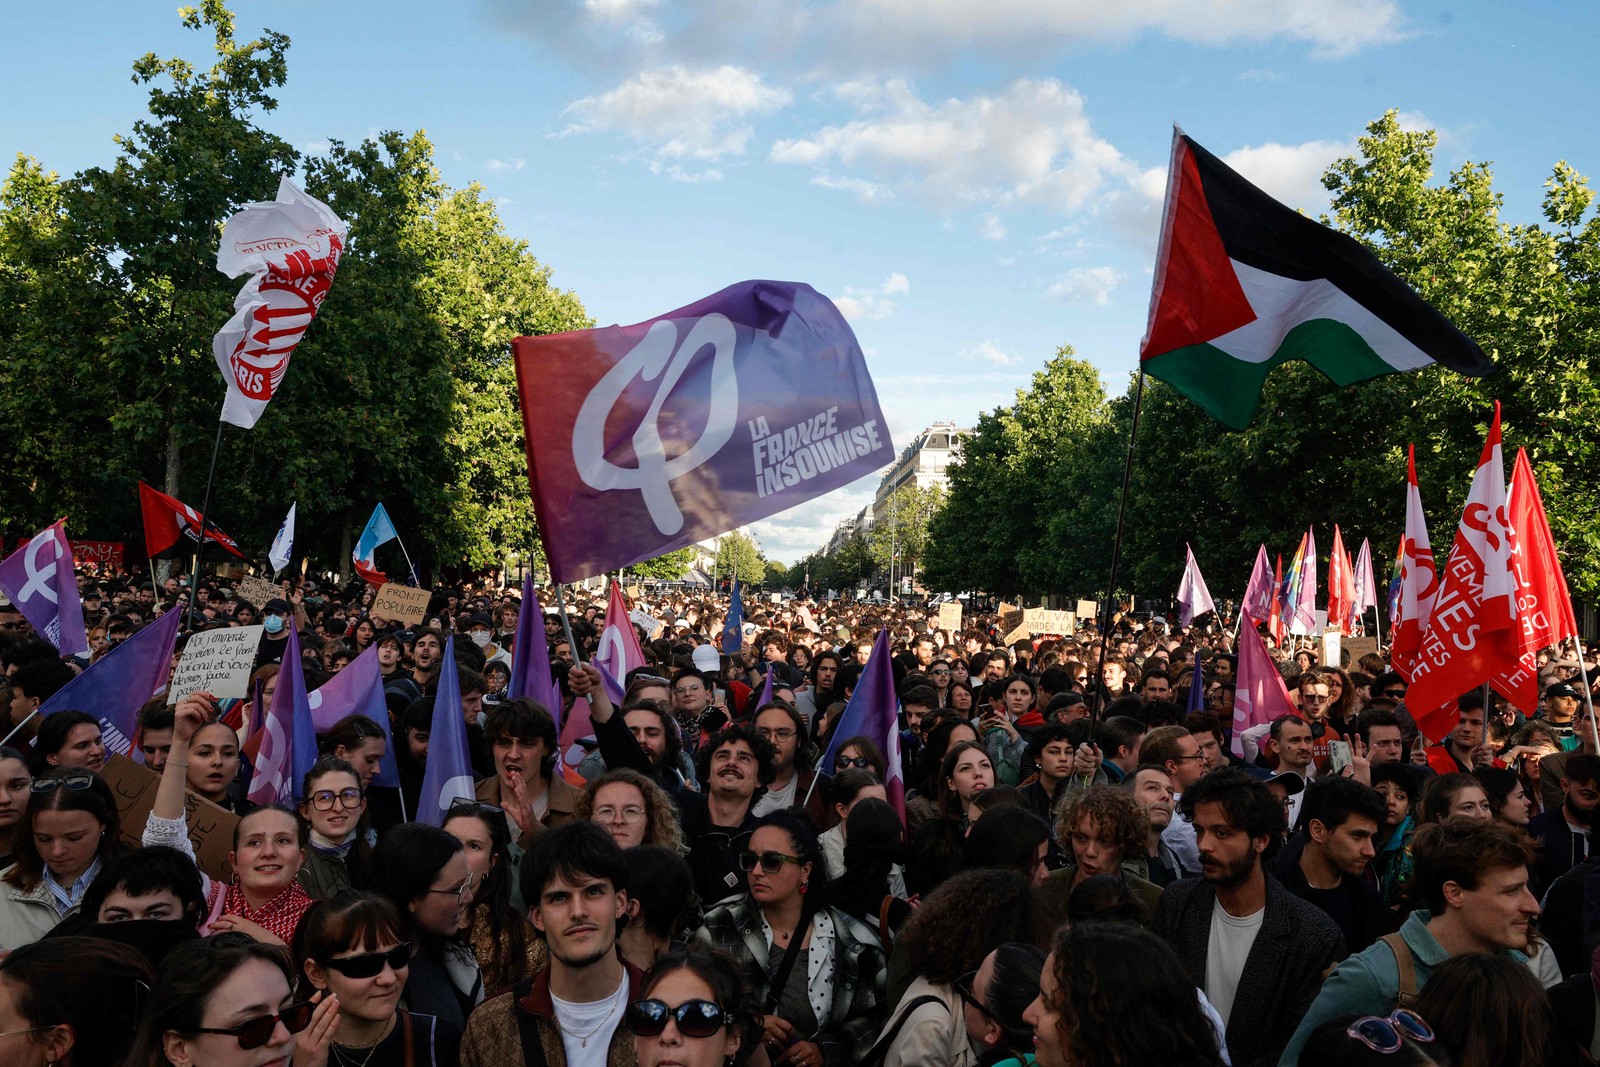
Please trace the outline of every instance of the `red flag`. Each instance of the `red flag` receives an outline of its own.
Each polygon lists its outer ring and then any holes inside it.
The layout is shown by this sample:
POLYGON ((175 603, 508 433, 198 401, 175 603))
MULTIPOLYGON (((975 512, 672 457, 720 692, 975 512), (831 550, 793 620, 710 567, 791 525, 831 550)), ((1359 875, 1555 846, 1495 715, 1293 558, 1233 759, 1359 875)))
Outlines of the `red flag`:
POLYGON ((1408 445, 1408 476, 1404 532, 1397 553, 1399 592, 1392 605, 1391 664, 1409 682, 1433 613, 1435 600, 1439 591, 1439 577, 1422 508, 1416 474, 1414 448, 1408 445))
MULTIPOLYGON (((192 551, 192 546, 198 544, 202 518, 199 512, 178 500, 154 489, 141 481, 139 487, 148 558, 172 558, 192 551)), ((233 539, 209 522, 206 526, 206 540, 220 545, 241 559, 247 559, 233 539)))
POLYGON ((1282 574, 1283 568, 1282 553, 1277 555, 1273 582, 1273 592, 1267 624, 1269 632, 1275 644, 1281 646, 1285 636, 1285 629, 1282 614, 1282 601, 1281 592, 1283 588, 1282 574))
POLYGON ((1524 680, 1518 649, 1522 634, 1517 617, 1517 587, 1512 568, 1512 535, 1508 524, 1502 452, 1500 409, 1498 403, 1461 518, 1426 635, 1421 644, 1406 702, 1424 735, 1439 741, 1458 721, 1457 697, 1488 682, 1519 705, 1526 691, 1537 688, 1535 675, 1524 680))
POLYGON ((1356 596, 1353 567, 1343 543, 1339 526, 1335 524, 1329 567, 1329 584, 1327 618, 1329 623, 1338 625, 1342 633, 1348 635, 1356 596))
POLYGON ((1517 582, 1518 611, 1522 632, 1519 650, 1525 654, 1568 640, 1578 633, 1569 593, 1531 465, 1524 450, 1519 448, 1509 489, 1508 512, 1515 539, 1514 563, 1517 582))

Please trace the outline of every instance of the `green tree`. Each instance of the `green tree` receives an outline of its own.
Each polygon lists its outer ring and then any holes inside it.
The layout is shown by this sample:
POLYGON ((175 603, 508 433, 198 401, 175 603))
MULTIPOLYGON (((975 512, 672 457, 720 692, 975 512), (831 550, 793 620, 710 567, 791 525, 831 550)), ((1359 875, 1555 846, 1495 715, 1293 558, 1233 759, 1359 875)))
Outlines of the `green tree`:
POLYGON ((723 535, 718 541, 715 556, 719 578, 735 577, 743 584, 760 584, 766 576, 765 560, 760 548, 753 538, 736 530, 723 535))
POLYGON ((780 563, 768 560, 765 564, 765 585, 770 589, 776 590, 781 589, 788 585, 787 579, 790 569, 780 563))
POLYGON ((630 574, 642 577, 651 577, 668 581, 678 581, 686 576, 697 554, 697 550, 691 546, 664 554, 631 566, 627 569, 630 574))
POLYGON ((912 482, 892 492, 881 515, 868 530, 866 537, 874 563, 885 576, 889 574, 892 562, 896 577, 914 575, 926 552, 932 518, 944 504, 946 493, 942 485, 919 486, 912 482))

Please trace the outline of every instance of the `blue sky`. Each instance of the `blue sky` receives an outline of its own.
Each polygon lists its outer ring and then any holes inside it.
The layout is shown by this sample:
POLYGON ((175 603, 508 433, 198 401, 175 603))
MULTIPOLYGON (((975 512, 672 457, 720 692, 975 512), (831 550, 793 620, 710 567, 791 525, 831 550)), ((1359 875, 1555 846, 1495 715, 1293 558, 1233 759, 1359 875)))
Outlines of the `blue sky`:
MULTIPOLYGON (((757 0, 465 0, 444 4, 264 0, 235 4, 242 39, 267 26, 291 36, 290 76, 269 126, 308 152, 389 129, 427 131, 449 183, 481 182, 498 201, 503 219, 603 323, 639 321, 751 276, 807 281, 840 303, 864 345, 897 446, 935 419, 966 423, 1010 397, 1061 343, 1096 363, 1113 392, 1124 388, 1142 332, 1172 122, 1289 204, 1315 212, 1327 204, 1318 176, 1387 107, 1440 132, 1440 172, 1467 160, 1492 162, 1508 222, 1536 221, 1542 182, 1559 158, 1586 174, 1600 171, 1592 42, 1600 38, 1600 6, 1572 2, 1458 3, 1412 0, 757 0)), ((0 46, 0 146, 66 174, 114 158, 113 137, 144 112, 144 93, 129 80, 131 61, 144 51, 206 59, 207 40, 182 29, 171 4, 84 2, 13 5, 0 46)), ((871 499, 873 478, 752 527, 770 556, 787 562, 818 546, 836 523, 871 499)))

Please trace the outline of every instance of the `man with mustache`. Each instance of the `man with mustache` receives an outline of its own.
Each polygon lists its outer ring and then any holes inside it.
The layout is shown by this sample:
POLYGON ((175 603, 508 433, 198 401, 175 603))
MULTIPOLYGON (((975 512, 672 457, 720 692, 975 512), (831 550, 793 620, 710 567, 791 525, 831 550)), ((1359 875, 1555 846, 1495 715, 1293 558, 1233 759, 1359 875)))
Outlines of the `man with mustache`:
POLYGON ((727 897, 742 893, 745 881, 737 858, 745 850, 758 822, 753 810, 756 799, 775 778, 776 758, 773 746, 755 727, 741 723, 727 726, 703 742, 697 759, 703 793, 683 792, 679 795, 681 823, 689 850, 688 858, 700 899, 706 908, 727 897))
POLYGON ((596 823, 585 821, 566 824, 536 837, 520 865, 519 886, 529 903, 529 919, 548 945, 549 961, 543 969, 472 1011, 462 1042, 460 1063, 469 1067, 513 1067, 542 1062, 554 1067, 619 1067, 635 1063, 632 1035, 622 1022, 626 1005, 640 995, 643 975, 616 951, 618 924, 628 906, 626 858, 611 836, 596 823))

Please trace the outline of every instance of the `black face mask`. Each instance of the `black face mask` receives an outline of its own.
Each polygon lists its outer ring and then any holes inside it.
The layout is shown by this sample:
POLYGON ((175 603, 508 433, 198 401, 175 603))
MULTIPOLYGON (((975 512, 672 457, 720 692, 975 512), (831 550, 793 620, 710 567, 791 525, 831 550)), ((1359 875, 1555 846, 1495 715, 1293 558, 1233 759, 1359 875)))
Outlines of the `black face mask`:
POLYGON ((158 969, 167 954, 180 945, 200 936, 193 921, 186 919, 141 919, 116 922, 90 924, 87 931, 88 935, 125 945, 137 951, 149 961, 153 968, 158 969))

